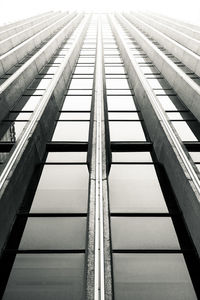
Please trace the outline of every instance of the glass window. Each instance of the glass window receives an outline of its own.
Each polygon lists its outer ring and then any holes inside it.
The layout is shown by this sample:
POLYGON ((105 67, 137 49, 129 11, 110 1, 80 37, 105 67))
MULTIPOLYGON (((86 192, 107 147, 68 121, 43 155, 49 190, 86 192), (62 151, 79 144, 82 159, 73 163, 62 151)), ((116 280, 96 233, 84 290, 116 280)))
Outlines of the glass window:
POLYGON ((179 100, 176 96, 164 95, 162 96, 157 96, 157 98, 159 101, 164 110, 175 110, 175 111, 180 109, 181 110, 185 109, 185 107, 181 104, 179 100))
POLYGON ((4 121, 2 125, 8 127, 7 131, 6 132, 1 139, 1 142, 14 142, 18 139, 24 128, 27 123, 28 122, 20 122, 22 121, 14 122, 10 122, 4 121))
POLYGON ((58 250, 80 249, 85 249, 86 227, 86 217, 29 217, 25 227, 19 247, 20 250, 53 250, 60 249, 58 250))
POLYGON ((130 122, 132 121, 127 122, 119 121, 121 122, 113 121, 109 121, 110 135, 110 140, 113 141, 146 141, 146 139, 140 122, 130 122))
POLYGON ((95 63, 95 57, 85 57, 83 56, 78 59, 78 63, 95 63))
POLYGON ((167 115, 170 120, 193 120, 195 119, 193 115, 189 112, 168 112, 167 115))
POLYGON ((93 83, 93 79, 72 79, 70 85, 69 89, 92 89, 93 83))
POLYGON ((112 152, 112 161, 115 162, 152 162, 152 158, 151 157, 150 152, 112 152))
POLYGON ((59 119, 60 120, 90 120, 90 113, 78 113, 64 112, 60 114, 59 119))
POLYGON ((171 122, 176 130, 182 141, 196 141, 198 140, 186 122, 182 121, 173 121, 171 122))
POLYGON ((51 162, 55 163, 56 162, 60 163, 77 162, 86 162, 87 154, 87 152, 49 152, 47 157, 46 162, 51 163, 51 162))
MULTIPOLYGON (((87 211, 88 187, 88 169, 86 165, 45 165, 36 191, 36 192, 31 209, 31 213, 73 213, 81 213, 87 211)), ((52 158, 53 153, 49 153, 48 159, 52 158)))
POLYGON ((132 253, 128 254, 117 254, 113 254, 114 282, 114 291, 116 300, 128 300, 132 299, 137 300, 167 300, 171 299, 176 300, 181 300, 185 299, 190 300, 197 300, 194 290, 186 265, 184 258, 182 254, 153 254, 155 253, 147 254, 132 253))
POLYGON ((106 79, 106 85, 107 89, 128 89, 130 88, 128 84, 128 81, 125 79, 106 79))
POLYGON ((84 273, 84 254, 56 254, 58 253, 50 254, 17 254, 14 263, 8 282, 6 290, 2 299, 9 299, 32 300, 36 299, 41 300, 51 300, 58 299, 60 300, 83 299, 84 273))
POLYGON ((154 66, 141 66, 141 70, 142 70, 144 74, 155 74, 160 73, 158 69, 154 66))
POLYGON ((124 74, 125 72, 125 71, 124 67, 113 67, 115 66, 112 67, 108 66, 110 67, 106 66, 105 69, 105 73, 108 74, 124 74))
POLYGON ((194 162, 200 162, 200 152, 189 152, 189 153, 192 158, 194 162))
POLYGON ((157 177, 154 166, 152 165, 116 165, 111 166, 109 177, 109 186, 110 202, 111 212, 131 212, 136 213, 141 212, 167 212, 167 208, 157 177))
POLYGON ((125 95, 123 96, 127 95, 131 95, 132 93, 133 92, 129 89, 120 89, 116 88, 114 89, 107 89, 107 95, 125 95))
POLYGON ((84 111, 90 111, 91 107, 91 96, 67 96, 65 99, 62 109, 62 110, 77 111, 75 110, 84 111))
POLYGON ((25 120, 29 120, 32 114, 33 113, 24 112, 26 113, 18 113, 12 112, 9 114, 9 118, 7 119, 12 120, 21 121, 25 120))
POLYGON ((107 63, 122 63, 122 61, 121 57, 117 56, 112 57, 106 56, 104 58, 104 62, 107 63))
POLYGON ((136 110, 136 109, 133 98, 132 96, 107 96, 108 110, 114 110, 118 111, 129 110, 136 110))
POLYGON ((31 85, 30 84, 29 88, 40 89, 47 89, 47 88, 49 85, 51 81, 51 79, 35 79, 31 85))
POLYGON ((76 67, 74 73, 75 74, 93 74, 94 72, 94 67, 90 66, 91 67, 87 66, 88 67, 81 66, 83 67, 76 67))
POLYGON ((19 103, 15 106, 14 110, 30 111, 34 111, 36 107, 39 103, 40 99, 41 101, 42 96, 22 96, 19 103))
POLYGON ((85 122, 81 122, 65 121, 67 122, 62 121, 58 121, 53 135, 52 141, 81 141, 86 142, 88 141, 89 127, 89 122, 83 121, 85 122))
POLYGON ((162 89, 162 88, 164 89, 171 88, 170 86, 165 79, 147 79, 151 87, 151 88, 156 89, 162 89))
POLYGON ((179 243, 177 238, 171 218, 165 217, 112 217, 111 220, 112 244, 112 249, 155 249, 169 249, 173 250, 176 249, 180 249, 179 243))
POLYGON ((134 112, 136 113, 132 112, 134 113, 129 113, 123 112, 125 113, 108 113, 109 120, 139 120, 139 116, 138 113, 134 112))

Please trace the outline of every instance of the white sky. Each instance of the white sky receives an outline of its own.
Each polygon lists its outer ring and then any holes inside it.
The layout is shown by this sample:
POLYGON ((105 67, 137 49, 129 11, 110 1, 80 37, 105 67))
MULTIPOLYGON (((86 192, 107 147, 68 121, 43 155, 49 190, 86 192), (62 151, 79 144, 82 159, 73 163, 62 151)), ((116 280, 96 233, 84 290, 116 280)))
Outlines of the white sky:
POLYGON ((111 0, 68 0, 6 0, 2 0, 0 8, 0 25, 15 21, 44 12, 52 10, 81 10, 99 12, 106 12, 115 10, 119 11, 140 10, 149 10, 157 12, 183 20, 198 24, 200 25, 200 0, 164 0, 117 0, 119 1, 111 0))

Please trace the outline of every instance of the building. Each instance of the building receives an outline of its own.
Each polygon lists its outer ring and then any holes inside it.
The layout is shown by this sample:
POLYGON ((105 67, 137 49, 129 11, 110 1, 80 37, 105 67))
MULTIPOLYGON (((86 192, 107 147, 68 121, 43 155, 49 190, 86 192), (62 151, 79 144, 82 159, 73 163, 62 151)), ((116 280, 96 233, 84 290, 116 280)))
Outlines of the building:
POLYGON ((199 259, 200 251, 200 88, 200 28, 162 16, 131 12, 122 14, 96 14, 50 12, 0 28, 0 43, 0 99, 1 107, 0 156, 1 160, 0 189, 1 299, 76 299, 157 300, 200 299, 199 281, 200 277, 199 259))

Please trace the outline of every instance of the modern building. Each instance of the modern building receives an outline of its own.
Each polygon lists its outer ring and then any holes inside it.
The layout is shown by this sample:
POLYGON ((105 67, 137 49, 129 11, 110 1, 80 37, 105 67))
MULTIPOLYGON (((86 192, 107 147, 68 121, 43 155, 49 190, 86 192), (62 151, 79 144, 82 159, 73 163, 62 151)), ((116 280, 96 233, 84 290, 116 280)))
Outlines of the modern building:
POLYGON ((139 13, 94 14, 73 12, 49 12, 0 28, 0 161, 0 228, 1 272, 0 289, 2 299, 32 300, 39 299, 136 300, 189 300, 200 299, 200 101, 200 27, 185 23, 159 15, 139 13))

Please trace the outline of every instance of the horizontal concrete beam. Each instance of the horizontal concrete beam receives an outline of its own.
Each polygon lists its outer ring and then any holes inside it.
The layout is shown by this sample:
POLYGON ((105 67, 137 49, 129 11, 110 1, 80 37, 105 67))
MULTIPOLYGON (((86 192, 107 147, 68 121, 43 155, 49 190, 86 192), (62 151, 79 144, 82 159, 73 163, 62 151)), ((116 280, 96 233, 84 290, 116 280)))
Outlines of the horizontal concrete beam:
POLYGON ((195 29, 190 27, 183 24, 181 24, 176 21, 165 18, 167 17, 162 17, 152 13, 151 14, 147 13, 145 14, 154 19, 155 19, 160 22, 164 24, 169 25, 169 27, 171 27, 186 34, 195 39, 200 39, 200 28, 199 31, 195 29))
POLYGON ((33 56, 19 69, 6 81, 0 86, 0 103, 1 107, 0 114, 0 121, 7 115, 9 111, 14 105, 27 87, 32 81, 39 72, 43 66, 47 63, 55 52, 60 46, 65 38, 71 34, 81 20, 84 15, 80 14, 74 18, 63 28, 46 44, 33 56))
POLYGON ((55 15, 55 13, 51 12, 47 13, 45 13, 41 15, 37 16, 36 16, 32 19, 28 21, 18 25, 19 26, 14 25, 11 28, 0 31, 0 41, 4 40, 4 39, 8 38, 13 35, 28 28, 29 28, 51 16, 55 15))
POLYGON ((24 41, 31 37, 35 34, 42 30, 57 20, 62 18, 64 19, 66 15, 66 13, 61 13, 63 14, 58 14, 44 20, 38 24, 34 25, 34 26, 17 33, 6 39, 1 41, 0 44, 0 55, 2 55, 15 47, 24 41))
MULTIPOLYGON (((161 23, 162 22, 158 22, 153 19, 151 19, 151 26, 152 26, 168 36, 184 46, 192 51, 197 54, 200 55, 200 41, 189 36, 179 31, 161 23)), ((138 17, 138 14, 134 14, 134 16, 138 17)), ((141 18, 141 15, 140 16, 141 18)))
POLYGON ((132 37, 136 40, 141 47, 147 54, 158 69, 177 93, 181 99, 198 120, 200 121, 200 86, 198 85, 188 76, 175 64, 160 50, 138 29, 126 19, 122 15, 117 15, 118 19, 120 20, 130 33, 132 37))
POLYGON ((76 38, 72 45, 71 49, 67 53, 65 58, 58 71, 55 75, 50 84, 48 89, 43 96, 38 107, 34 112, 30 120, 9 155, 7 163, 0 175, 0 248, 0 253, 3 250, 16 217, 26 192, 35 168, 42 161, 46 148, 46 144, 52 136, 55 124, 55 118, 59 111, 64 101, 64 92, 69 85, 72 71, 77 60, 88 25, 90 17, 85 17, 82 21, 82 23, 76 38))
POLYGON ((184 216, 185 221, 194 243, 200 257, 200 233, 197 229, 200 225, 200 194, 198 191, 200 187, 200 181, 197 175, 195 181, 192 176, 196 174, 193 168, 194 164, 190 158, 185 148, 182 143, 173 131, 172 127, 169 124, 165 114, 162 108, 158 102, 154 93, 137 63, 127 45, 125 40, 120 32, 119 26, 114 17, 110 17, 110 22, 128 73, 130 81, 134 89, 142 114, 144 117, 146 126, 151 140, 152 140, 154 149, 160 163, 162 163, 165 168, 174 191, 180 207, 184 216), (197 189, 197 183, 199 183, 198 190, 197 189))
POLYGON ((124 15, 131 23, 136 24, 147 33, 154 39, 158 42, 182 62, 195 73, 199 76, 200 76, 200 56, 191 51, 167 36, 158 30, 151 26, 152 21, 151 19, 147 17, 142 15, 138 18, 133 17, 131 14, 124 14, 124 15))
POLYGON ((0 57, 0 76, 4 74, 13 66, 18 63, 22 60, 24 56, 31 52, 34 48, 39 46, 41 42, 49 37, 60 27, 65 23, 69 22, 69 21, 77 14, 73 13, 68 15, 63 18, 59 18, 62 16, 60 15, 56 16, 56 19, 53 17, 46 21, 46 25, 44 29, 34 35, 22 43, 0 57), (55 20, 59 19, 58 21, 55 20))

